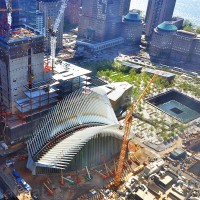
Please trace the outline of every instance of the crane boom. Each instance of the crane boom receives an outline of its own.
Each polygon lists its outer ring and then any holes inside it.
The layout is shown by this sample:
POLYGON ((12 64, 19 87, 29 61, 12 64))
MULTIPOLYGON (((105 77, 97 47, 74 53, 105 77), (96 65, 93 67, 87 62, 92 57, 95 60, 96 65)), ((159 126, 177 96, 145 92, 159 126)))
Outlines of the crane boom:
POLYGON ((53 27, 53 31, 56 32, 57 32, 59 26, 62 18, 64 14, 65 8, 69 0, 62 0, 61 3, 61 7, 59 11, 59 13, 56 19, 53 27))
POLYGON ((61 7, 59 11, 58 15, 53 26, 53 29, 51 33, 51 39, 50 37, 51 45, 51 51, 52 67, 52 73, 54 68, 55 63, 55 59, 56 45, 57 40, 56 33, 58 30, 58 28, 60 24, 62 18, 64 14, 65 8, 69 0, 62 0, 61 3, 61 7))
POLYGON ((146 87, 138 99, 135 104, 132 105, 128 113, 125 118, 124 123, 125 121, 125 130, 123 138, 122 145, 119 158, 118 166, 114 181, 114 186, 117 187, 119 186, 121 180, 123 169, 124 162, 126 154, 128 142, 129 137, 130 133, 130 131, 132 123, 132 115, 135 109, 145 95, 148 90, 150 86, 154 81, 158 74, 154 74, 154 75, 151 79, 146 87))

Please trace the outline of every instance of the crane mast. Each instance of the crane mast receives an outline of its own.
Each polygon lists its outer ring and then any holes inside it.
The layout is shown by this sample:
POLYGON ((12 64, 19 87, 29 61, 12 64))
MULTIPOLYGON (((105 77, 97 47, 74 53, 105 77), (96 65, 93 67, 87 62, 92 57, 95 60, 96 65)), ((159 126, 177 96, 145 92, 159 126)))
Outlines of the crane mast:
POLYGON ((53 71, 55 63, 56 46, 57 39, 56 34, 56 33, 58 30, 58 28, 60 24, 62 17, 63 17, 66 6, 69 0, 61 0, 61 7, 59 11, 59 13, 56 19, 52 29, 50 38, 51 46, 51 51, 52 67, 52 71, 53 71))
POLYGON ((145 95, 151 85, 154 81, 158 74, 156 73, 151 79, 146 87, 138 99, 135 104, 132 105, 128 113, 125 118, 124 123, 125 121, 125 129, 123 138, 122 145, 119 158, 118 166, 115 177, 114 182, 114 186, 117 187, 119 186, 121 179, 123 171, 123 167, 126 154, 128 142, 129 137, 130 133, 130 131, 132 123, 132 115, 137 106, 145 95))
POLYGON ((7 12, 7 19, 8 23, 10 26, 11 28, 12 22, 12 14, 11 16, 12 12, 12 4, 11 0, 6 0, 5 3, 6 1, 6 6, 8 14, 7 12))
POLYGON ((12 6, 12 0, 5 0, 6 5, 6 9, 1 9, 0 7, 0 12, 7 12, 7 22, 11 28, 12 22, 12 12, 14 11, 18 11, 23 10, 21 8, 17 8, 13 9, 12 6))

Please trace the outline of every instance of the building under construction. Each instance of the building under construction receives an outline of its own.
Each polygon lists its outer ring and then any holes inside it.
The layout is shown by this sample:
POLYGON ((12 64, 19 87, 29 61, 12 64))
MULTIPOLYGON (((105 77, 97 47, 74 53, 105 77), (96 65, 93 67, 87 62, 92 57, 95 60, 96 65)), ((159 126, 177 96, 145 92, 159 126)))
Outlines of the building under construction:
POLYGON ((0 59, 1 103, 0 109, 2 121, 1 128, 4 138, 8 142, 14 142, 29 136, 37 125, 43 115, 54 105, 67 94, 87 84, 87 80, 86 75, 90 73, 90 70, 85 70, 76 66, 66 63, 54 69, 54 77, 53 75, 51 66, 47 62, 44 66, 44 36, 29 27, 22 26, 20 27, 16 27, 8 32, 6 35, 0 37, 0 59), (62 86, 68 86, 66 88, 62 86))

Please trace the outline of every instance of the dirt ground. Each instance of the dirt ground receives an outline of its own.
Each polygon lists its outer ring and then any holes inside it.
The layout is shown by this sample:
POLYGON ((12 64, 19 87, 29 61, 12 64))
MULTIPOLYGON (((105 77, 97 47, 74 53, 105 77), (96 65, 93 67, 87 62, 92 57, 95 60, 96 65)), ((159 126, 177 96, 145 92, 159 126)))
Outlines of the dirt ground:
MULTIPOLYGON (((88 193, 90 189, 98 189, 105 185, 114 178, 112 176, 106 179, 102 179, 101 175, 96 172, 95 169, 89 169, 92 176, 93 177, 91 181, 86 181, 84 177, 86 174, 86 170, 78 171, 79 177, 80 182, 78 184, 70 185, 69 182, 65 181, 64 185, 60 185, 60 174, 55 174, 41 175, 33 176, 30 171, 26 168, 26 164, 27 160, 17 160, 13 166, 8 168, 4 168, 4 172, 12 177, 15 182, 14 178, 12 175, 12 170, 15 169, 19 172, 21 176, 32 188, 32 193, 37 195, 38 199, 47 200, 75 200, 82 195, 88 193), (52 191, 53 195, 49 194, 47 189, 44 185, 44 182, 52 191)), ((148 152, 142 149, 142 151, 137 157, 142 163, 147 160, 147 158, 152 156, 148 152)), ((97 170, 102 172, 102 173, 106 174, 105 166, 102 164, 96 168, 97 170)), ((64 177, 71 176, 71 179, 75 180, 76 175, 73 171, 72 173, 67 173, 63 174, 64 177)), ((112 160, 109 162, 107 162, 108 167, 114 172, 114 161, 112 160)), ((138 166, 134 163, 132 163, 132 169, 138 166)), ((114 160, 117 162, 117 159, 114 160)))

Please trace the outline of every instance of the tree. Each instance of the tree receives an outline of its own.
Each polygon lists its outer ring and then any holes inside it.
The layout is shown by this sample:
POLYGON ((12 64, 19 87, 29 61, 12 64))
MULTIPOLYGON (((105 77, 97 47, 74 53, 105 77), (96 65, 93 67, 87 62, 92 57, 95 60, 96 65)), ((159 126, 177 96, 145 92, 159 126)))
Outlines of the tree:
POLYGON ((192 32, 193 25, 192 24, 189 20, 185 19, 187 20, 184 20, 183 25, 183 30, 190 32, 192 32))
POLYGON ((190 26, 186 26, 182 29, 185 31, 192 32, 192 27, 190 26))
POLYGON ((184 27, 188 26, 192 27, 193 26, 191 22, 187 19, 185 21, 184 19, 183 26, 184 27))
POLYGON ((196 30, 196 33, 199 34, 200 34, 200 28, 199 26, 196 30))

